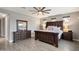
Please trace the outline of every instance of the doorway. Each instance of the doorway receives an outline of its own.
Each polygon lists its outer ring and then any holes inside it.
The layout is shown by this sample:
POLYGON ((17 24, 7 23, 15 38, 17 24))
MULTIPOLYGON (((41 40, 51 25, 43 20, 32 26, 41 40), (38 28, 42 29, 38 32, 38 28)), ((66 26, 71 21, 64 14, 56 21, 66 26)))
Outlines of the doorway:
POLYGON ((0 18, 0 38, 5 38, 5 18, 0 18))
POLYGON ((3 41, 7 41, 8 37, 7 38, 8 32, 7 33, 8 30, 7 25, 8 27, 7 19, 7 15, 2 13, 0 13, 0 42, 3 41))

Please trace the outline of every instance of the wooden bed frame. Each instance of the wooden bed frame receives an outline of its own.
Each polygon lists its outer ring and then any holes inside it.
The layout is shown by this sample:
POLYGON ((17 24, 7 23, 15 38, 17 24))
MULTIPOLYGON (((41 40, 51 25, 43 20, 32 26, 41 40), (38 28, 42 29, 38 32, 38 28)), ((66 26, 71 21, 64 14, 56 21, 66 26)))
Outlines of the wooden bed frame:
MULTIPOLYGON (((39 39, 41 41, 54 45, 56 47, 58 47, 58 33, 55 33, 43 31, 35 31, 35 40, 39 39)), ((61 30, 63 30, 63 21, 57 21, 53 22, 47 22, 46 24, 46 28, 49 26, 56 26, 61 27, 61 30)))

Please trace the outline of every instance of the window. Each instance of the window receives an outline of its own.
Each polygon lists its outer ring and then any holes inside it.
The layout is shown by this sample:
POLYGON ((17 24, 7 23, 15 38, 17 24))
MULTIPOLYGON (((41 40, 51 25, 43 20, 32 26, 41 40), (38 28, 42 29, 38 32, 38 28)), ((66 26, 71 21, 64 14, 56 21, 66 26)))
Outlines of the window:
POLYGON ((63 18, 64 24, 63 22, 64 27, 64 31, 69 31, 69 26, 70 16, 64 16, 63 18))
POLYGON ((64 22, 67 22, 65 23, 69 22, 70 18, 70 16, 64 16, 63 18, 64 22))
POLYGON ((51 21, 56 21, 56 18, 51 18, 51 21))

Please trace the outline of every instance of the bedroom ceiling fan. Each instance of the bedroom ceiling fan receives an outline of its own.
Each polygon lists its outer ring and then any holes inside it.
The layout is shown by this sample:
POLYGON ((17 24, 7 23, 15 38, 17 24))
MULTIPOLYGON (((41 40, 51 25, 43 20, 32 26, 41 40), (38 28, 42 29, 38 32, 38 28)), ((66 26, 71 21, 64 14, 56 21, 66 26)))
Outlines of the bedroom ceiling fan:
POLYGON ((46 7, 32 7, 35 9, 30 11, 34 12, 32 14, 42 15, 47 14, 49 14, 49 11, 51 11, 51 9, 46 9, 46 7))
MULTIPOLYGON (((51 11, 51 9, 46 9, 46 7, 33 7, 33 9, 29 11, 33 13, 32 14, 42 15, 49 14, 49 11, 51 11)), ((26 9, 26 7, 21 7, 22 9, 26 9)))

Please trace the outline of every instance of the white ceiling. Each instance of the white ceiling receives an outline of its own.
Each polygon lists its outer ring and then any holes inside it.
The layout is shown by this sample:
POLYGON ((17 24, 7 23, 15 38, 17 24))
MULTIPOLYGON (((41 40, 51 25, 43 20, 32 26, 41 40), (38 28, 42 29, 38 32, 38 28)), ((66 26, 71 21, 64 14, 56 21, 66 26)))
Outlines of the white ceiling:
POLYGON ((6 15, 7 14, 1 13, 0 14, 0 18, 4 18, 6 15))
POLYGON ((31 7, 22 8, 20 7, 2 7, 0 8, 4 9, 16 12, 26 15, 28 15, 36 17, 40 17, 40 18, 42 17, 46 17, 54 15, 62 14, 74 12, 79 11, 79 7, 46 7, 46 9, 51 9, 50 14, 49 14, 38 16, 31 13, 34 13, 29 10, 35 10, 31 7))

